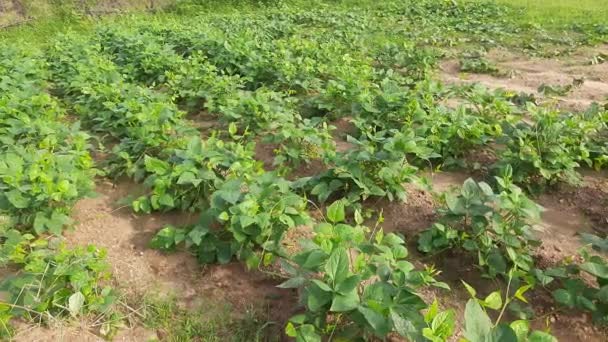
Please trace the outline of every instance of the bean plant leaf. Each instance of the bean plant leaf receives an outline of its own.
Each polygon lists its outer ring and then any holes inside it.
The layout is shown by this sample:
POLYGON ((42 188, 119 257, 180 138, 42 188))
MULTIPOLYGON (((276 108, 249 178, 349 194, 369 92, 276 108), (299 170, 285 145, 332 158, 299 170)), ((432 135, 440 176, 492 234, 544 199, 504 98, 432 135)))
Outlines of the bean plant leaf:
POLYGON ((563 289, 558 289, 553 292, 553 296, 555 300, 559 303, 568 307, 574 307, 575 303, 575 300, 573 296, 567 290, 563 289))
POLYGON ((321 308, 332 300, 332 296, 331 293, 323 290, 313 283, 307 289, 307 304, 310 310, 314 312, 319 311, 321 308))
POLYGON ((325 265, 325 271, 332 281, 336 286, 344 281, 348 275, 349 271, 349 263, 347 253, 345 249, 341 248, 332 252, 325 265))
POLYGON ((495 291, 490 294, 485 298, 483 302, 485 306, 494 310, 497 310, 501 308, 502 304, 502 300, 500 291, 495 291))
POLYGON ((503 342, 519 342, 516 334, 510 326, 505 324, 500 324, 495 327, 492 330, 490 341, 503 342))
POLYGON ((608 264, 602 264, 591 262, 586 262, 582 264, 581 263, 580 268, 583 270, 597 277, 601 278, 608 279, 608 264))
POLYGON ((533 331, 528 338, 528 342, 557 342, 558 340, 553 336, 547 333, 540 331, 533 331))
POLYGON ((80 292, 76 292, 69 297, 68 302, 68 308, 72 317, 75 317, 80 313, 85 301, 85 299, 84 295, 80 292))
POLYGON ((407 338, 412 341, 422 341, 424 340, 421 334, 420 324, 417 326, 414 322, 418 321, 417 319, 413 319, 413 317, 404 317, 399 313, 392 308, 390 311, 390 319, 392 322, 394 330, 400 335, 407 338))
POLYGON ((374 332, 380 336, 385 336, 389 332, 389 328, 388 321, 385 317, 374 310, 360 305, 357 309, 364 317, 369 325, 374 329, 374 332))
POLYGON ((329 206, 327 210, 327 216, 329 220, 333 223, 336 223, 344 221, 345 217, 345 213, 344 202, 342 201, 336 201, 329 206))
POLYGON ((470 299, 467 303, 465 309, 465 323, 464 336, 471 341, 484 341, 491 335, 492 323, 490 319, 479 304, 476 299, 470 299))
POLYGON ((510 323, 510 326, 516 335, 518 341, 525 341, 528 335, 530 327, 528 321, 524 320, 517 320, 510 323))
POLYGON ((22 209, 27 208, 29 204, 29 200, 25 197, 22 194, 19 190, 15 189, 6 193, 5 195, 8 200, 14 207, 18 209, 22 209))
POLYGON ((303 277, 294 277, 296 278, 291 278, 284 282, 278 285, 277 286, 277 287, 282 288, 297 288, 301 287, 306 283, 306 279, 303 277))
POLYGON ((296 342, 320 342, 322 341, 321 337, 316 331, 314 326, 309 324, 305 324, 300 327, 299 328, 297 332, 296 342))
POLYGON ((343 312, 352 310, 357 308, 359 304, 360 300, 356 289, 353 290, 345 294, 337 294, 333 299, 330 311, 337 312, 343 312))

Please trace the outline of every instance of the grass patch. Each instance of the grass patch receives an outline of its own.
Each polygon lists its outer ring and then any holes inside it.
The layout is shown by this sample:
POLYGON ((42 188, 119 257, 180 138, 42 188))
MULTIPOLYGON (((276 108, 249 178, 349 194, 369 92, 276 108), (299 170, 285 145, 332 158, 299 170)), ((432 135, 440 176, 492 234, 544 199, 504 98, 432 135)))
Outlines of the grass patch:
POLYGON ((529 22, 536 23, 549 28, 556 28, 575 24, 579 25, 592 24, 608 24, 608 3, 604 0, 504 0, 489 0, 507 5, 524 9, 524 15, 521 19, 529 22))
POLYGON ((143 306, 143 323, 145 327, 156 331, 160 341, 204 341, 209 342, 218 341, 278 341, 277 326, 271 322, 261 309, 253 307, 242 312, 234 312, 230 306, 217 303, 206 303, 193 310, 189 310, 180 306, 174 298, 162 298, 157 296, 145 298, 143 306))

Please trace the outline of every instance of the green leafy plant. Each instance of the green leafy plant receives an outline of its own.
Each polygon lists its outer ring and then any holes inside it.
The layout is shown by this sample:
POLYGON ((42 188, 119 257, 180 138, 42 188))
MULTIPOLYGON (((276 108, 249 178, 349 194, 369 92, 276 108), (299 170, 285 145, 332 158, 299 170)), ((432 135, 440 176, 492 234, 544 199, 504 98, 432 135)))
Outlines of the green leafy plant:
MULTIPOLYGON (((0 129, 2 145, 0 149, 0 214, 9 218, 12 224, 22 230, 34 230, 39 234, 50 232, 56 235, 60 235, 62 228, 70 222, 68 215, 72 205, 79 199, 91 195, 94 187, 93 179, 98 173, 93 167, 93 161, 89 153, 90 145, 90 136, 81 130, 78 122, 72 124, 66 123, 64 111, 56 100, 44 92, 44 83, 41 78, 48 74, 45 65, 40 56, 12 52, 14 55, 0 57, 0 70, 5 70, 2 80, 2 93, 0 97, 0 129), (31 66, 32 70, 22 68, 31 66)), ((2 54, 11 54, 10 50, 2 54)))
POLYGON ((499 171, 509 167, 513 168, 513 182, 527 186, 530 190, 534 191, 543 186, 554 184, 559 181, 564 181, 575 184, 579 183, 580 177, 576 169, 583 163, 591 166, 593 162, 590 155, 591 140, 602 126, 597 122, 597 118, 591 119, 572 114, 563 115, 556 111, 537 107, 529 105, 531 121, 522 121, 513 124, 505 122, 503 129, 503 136, 497 141, 506 145, 498 151, 499 161, 492 166, 499 171))
MULTIPOLYGON (((483 299, 477 298, 477 294, 475 289, 469 285, 463 282, 466 289, 473 298, 468 301, 465 308, 464 337, 464 341, 488 341, 497 342, 501 341, 518 342, 555 342, 558 340, 547 332, 537 330, 531 331, 530 322, 526 320, 518 320, 508 323, 503 323, 504 314, 508 305, 516 300, 527 303, 527 299, 523 296, 530 287, 526 284, 511 293, 510 285, 508 286, 503 300, 503 297, 500 290, 491 293, 483 299), (488 314, 488 310, 500 311, 494 323, 488 314)), ((509 284, 511 284, 511 278, 509 278, 509 284)))
POLYGON ((478 183, 471 179, 466 180, 458 196, 450 193, 445 194, 445 207, 441 209, 442 217, 432 227, 421 234, 418 241, 418 249, 423 252, 430 253, 450 248, 461 248, 468 252, 478 254, 479 265, 486 270, 488 276, 506 275, 508 270, 512 267, 530 272, 534 264, 532 256, 532 248, 540 244, 533 235, 532 224, 539 219, 541 207, 526 197, 522 190, 511 182, 510 174, 506 174, 503 178, 496 178, 501 191, 496 195, 489 185, 483 182, 478 183))
MULTIPOLYGON (((0 303, 0 322, 6 330, 12 317, 20 317, 40 323, 46 323, 50 317, 77 317, 83 315, 93 315, 98 317, 109 317, 115 313, 111 310, 117 298, 117 294, 109 285, 110 278, 109 267, 105 260, 106 252, 92 246, 69 249, 63 243, 53 240, 38 239, 29 234, 23 234, 13 229, 2 231, 1 238, 3 242, 0 248, 0 264, 6 266, 19 267, 19 270, 5 278, 0 284, 0 288, 7 296, 4 303, 0 303)), ((101 329, 107 336, 111 333, 112 328, 109 318, 101 329)))
POLYGON ((274 161, 274 165, 281 166, 288 165, 297 168, 302 163, 308 164, 313 160, 326 160, 331 158, 335 153, 335 144, 330 131, 335 128, 317 120, 304 119, 302 122, 294 125, 288 124, 281 126, 275 134, 270 135, 266 138, 267 142, 279 144, 275 152, 276 156, 274 161))
POLYGON ((358 140, 350 136, 347 141, 354 145, 352 149, 345 152, 337 153, 335 157, 327 161, 331 168, 327 171, 317 176, 299 179, 294 186, 298 188, 304 188, 317 197, 322 203, 331 197, 329 196, 344 195, 349 201, 354 202, 371 197, 385 197, 391 200, 405 200, 406 192, 403 183, 412 182, 416 179, 416 168, 408 162, 408 155, 417 155, 423 158, 430 152, 426 147, 417 145, 420 139, 415 137, 412 132, 403 133, 395 130, 378 132, 371 136, 358 140))
POLYGON ((140 197, 131 203, 136 212, 148 213, 152 211, 179 209, 185 211, 193 211, 202 209, 207 207, 209 197, 228 180, 241 177, 248 178, 256 177, 262 172, 261 163, 253 158, 253 144, 242 145, 238 140, 225 142, 213 136, 203 141, 198 136, 190 138, 185 147, 167 151, 166 161, 149 156, 144 157, 145 170, 148 175, 143 183, 150 189, 150 193, 140 197))
POLYGON ((225 182, 210 196, 208 209, 203 211, 197 224, 184 228, 164 227, 151 242, 151 246, 164 250, 171 250, 182 242, 196 253, 200 263, 227 263, 234 257, 245 260, 250 267, 257 267, 262 264, 269 264, 275 256, 284 255, 281 242, 287 230, 299 225, 307 224, 310 220, 306 210, 306 200, 291 191, 289 182, 271 173, 264 173, 249 181, 237 178, 225 182))
MULTIPOLYGON (((536 270, 535 274, 540 283, 545 286, 550 285, 553 289, 552 294, 555 301, 562 306, 569 309, 577 309, 590 312, 594 320, 598 323, 604 325, 608 323, 608 262, 604 256, 591 254, 586 248, 581 248, 579 251, 581 261, 576 261, 576 259, 570 257, 565 259, 561 265, 543 270, 536 270)), ((595 243, 597 247, 598 240, 594 239, 595 243)))
POLYGON ((463 54, 459 61, 460 65, 460 71, 465 72, 496 75, 499 73, 499 69, 495 64, 483 57, 483 54, 479 52, 471 52, 469 53, 463 54))
POLYGON ((426 321, 420 310, 426 308, 426 304, 415 292, 418 287, 431 284, 442 288, 448 285, 434 281, 433 273, 415 270, 415 266, 406 260, 408 253, 402 238, 395 234, 384 234, 381 229, 370 230, 362 225, 363 218, 355 211, 356 226, 345 223, 344 201, 337 201, 327 208, 327 221, 316 225, 314 238, 303 246, 303 250, 291 258, 292 262, 283 262, 283 269, 290 274, 291 278, 279 286, 285 288, 301 288, 302 299, 306 312, 291 318, 286 328, 286 334, 300 341, 321 341, 322 334, 338 338, 373 337, 384 338, 390 331, 414 340, 421 339, 423 327, 435 320, 436 327, 426 331, 426 335, 443 336, 451 334, 452 322, 437 317, 437 313, 432 311, 427 315, 426 321))

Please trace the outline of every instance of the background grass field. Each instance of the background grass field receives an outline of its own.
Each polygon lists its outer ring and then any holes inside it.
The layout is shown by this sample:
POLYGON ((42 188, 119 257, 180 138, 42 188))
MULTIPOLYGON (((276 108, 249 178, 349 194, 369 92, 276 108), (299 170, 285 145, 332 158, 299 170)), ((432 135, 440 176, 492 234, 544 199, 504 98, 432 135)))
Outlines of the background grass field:
POLYGON ((493 1, 507 5, 524 9, 522 20, 533 22, 551 27, 556 27, 573 24, 604 24, 608 25, 608 1, 604 0, 493 0, 493 1))

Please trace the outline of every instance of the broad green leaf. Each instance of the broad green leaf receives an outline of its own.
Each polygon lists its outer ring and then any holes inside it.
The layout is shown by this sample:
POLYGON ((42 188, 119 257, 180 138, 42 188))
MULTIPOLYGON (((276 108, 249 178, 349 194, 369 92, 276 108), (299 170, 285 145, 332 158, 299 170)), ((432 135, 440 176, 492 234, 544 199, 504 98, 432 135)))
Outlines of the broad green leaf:
POLYGON ((144 162, 147 171, 160 175, 163 175, 167 173, 169 169, 169 165, 165 162, 156 158, 151 157, 146 155, 144 158, 144 162))
POLYGON ((15 208, 19 209, 23 209, 28 207, 29 205, 29 200, 21 194, 21 192, 15 189, 5 193, 5 195, 8 200, 15 208))
POLYGON ((171 208, 174 207, 174 199, 168 194, 164 194, 159 197, 159 203, 164 206, 171 208))
POLYGON ((575 304, 575 300, 574 298, 567 290, 563 289, 558 289, 553 292, 553 296, 556 301, 561 304, 572 308, 575 304))
POLYGON ((312 284, 306 288, 308 296, 307 297, 307 305, 309 309, 313 312, 319 311, 322 307, 329 303, 332 299, 332 294, 323 290, 316 285, 312 284))
POLYGON ((557 338, 547 333, 540 331, 533 331, 528 338, 528 342, 558 342, 557 338))
POLYGON ((336 285, 335 290, 339 293, 344 295, 356 289, 360 282, 360 276, 356 275, 354 275, 347 278, 343 281, 336 285))
POLYGON ((290 337, 294 337, 294 339, 297 335, 297 332, 295 327, 294 327, 293 323, 289 322, 288 322, 285 328, 285 334, 290 337))
POLYGON ((490 294, 485 298, 483 302, 485 307, 487 307, 491 309, 496 310, 500 309, 502 306, 502 300, 500 291, 495 291, 490 294))
POLYGON ((518 342, 526 342, 530 327, 528 321, 524 320, 517 320, 510 323, 510 326, 516 334, 518 342))
POLYGON ((233 253, 232 249, 231 244, 230 242, 220 242, 216 244, 217 252, 217 257, 218 263, 222 264, 226 264, 232 260, 233 253))
POLYGON ((179 177, 177 181, 177 184, 181 185, 186 184, 194 184, 195 186, 199 185, 197 184, 197 180, 200 184, 200 180, 199 179, 198 181, 195 174, 192 172, 186 171, 188 172, 183 172, 179 177))
POLYGON ((314 326, 309 324, 305 324, 305 325, 300 326, 297 331, 298 333, 297 332, 296 342, 321 342, 322 340, 320 335, 318 335, 316 331, 314 326))
POLYGON ((297 324, 304 324, 306 320, 307 319, 305 314, 297 314, 299 315, 295 315, 290 318, 289 321, 290 322, 297 324))
POLYGON ((433 320, 431 326, 434 331, 444 337, 452 336, 456 320, 455 319, 455 311, 450 309, 450 310, 439 312, 433 320))
POLYGON ((491 337, 489 341, 504 342, 519 342, 516 334, 510 326, 505 324, 500 324, 492 329, 491 337))
MULTIPOLYGON (((418 341, 422 340, 421 331, 421 324, 415 324, 414 320, 409 317, 404 317, 394 310, 392 308, 390 311, 390 319, 392 322, 394 330, 401 336, 406 338, 412 341, 418 341)), ((422 319, 422 325, 424 322, 422 319)), ((417 314, 417 312, 413 314, 417 314)))
POLYGON ((340 200, 331 204, 327 209, 327 216, 329 220, 333 223, 336 223, 343 222, 345 218, 345 213, 344 202, 340 200))
POLYGON ((608 279, 608 264, 602 264, 591 262, 586 262, 582 264, 581 263, 580 268, 583 270, 597 277, 601 278, 608 279))
POLYGON ((349 262, 346 250, 342 248, 340 248, 333 251, 327 261, 324 268, 326 273, 330 278, 335 286, 336 286, 346 279, 348 275, 349 271, 349 262))
POLYGON ((356 223, 359 225, 363 224, 364 220, 359 209, 356 209, 354 213, 354 218, 356 223))
POLYGON ((328 292, 332 292, 332 288, 330 286, 323 282, 317 279, 313 279, 312 282, 313 283, 318 286, 318 288, 324 291, 328 292))
POLYGON ((389 323, 385 317, 372 309, 360 305, 357 309, 364 317, 369 325, 371 326, 376 334, 382 337, 389 333, 389 323))
POLYGON ((477 184, 472 178, 467 178, 469 179, 466 179, 461 190, 462 195, 466 198, 472 198, 476 196, 479 192, 479 188, 477 184))
POLYGON ((48 220, 44 213, 40 212, 36 213, 35 218, 33 223, 33 227, 36 233, 39 235, 43 233, 47 230, 48 220))
POLYGON ((306 279, 303 277, 294 277, 296 278, 291 278, 284 282, 278 285, 277 286, 277 287, 282 288, 297 288, 301 287, 306 283, 306 279))
POLYGON ((490 337, 492 326, 493 326, 491 320, 479 304, 476 299, 470 299, 467 303, 465 309, 465 321, 464 336, 471 341, 486 341, 486 339, 490 337))
POLYGON ((332 301, 332 305, 331 306, 330 311, 335 312, 343 312, 352 310, 356 309, 359 304, 360 300, 358 295, 356 289, 354 289, 348 293, 344 294, 336 294, 332 301))

